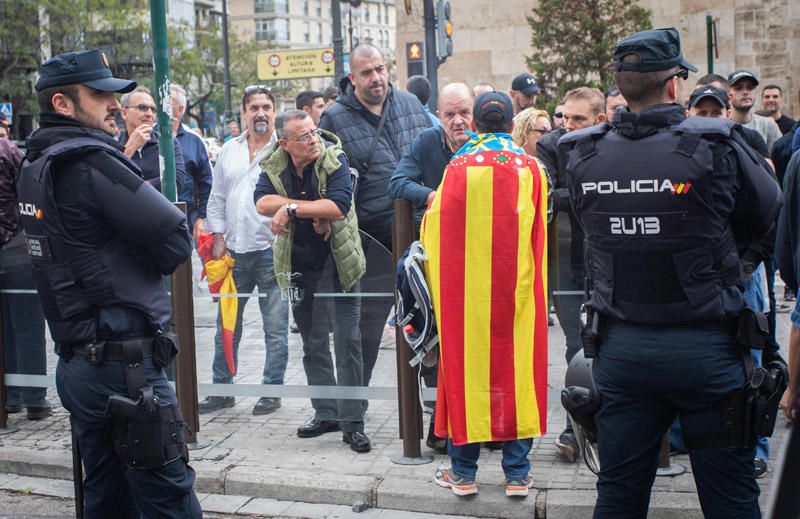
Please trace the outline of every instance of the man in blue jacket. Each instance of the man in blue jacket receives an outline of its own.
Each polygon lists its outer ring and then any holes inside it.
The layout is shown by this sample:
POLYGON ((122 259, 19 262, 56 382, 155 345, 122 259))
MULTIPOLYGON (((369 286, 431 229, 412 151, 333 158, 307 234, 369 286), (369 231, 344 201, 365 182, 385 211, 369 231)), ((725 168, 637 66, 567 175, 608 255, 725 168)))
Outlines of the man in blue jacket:
POLYGON ((403 155, 389 182, 389 197, 393 199, 405 199, 412 202, 415 212, 415 220, 419 222, 426 207, 430 204, 441 181, 445 168, 454 154, 469 138, 466 132, 471 127, 473 98, 469 87, 462 83, 451 83, 442 88, 439 97, 439 110, 441 125, 422 131, 412 143, 407 153, 403 155))
POLYGON ((187 106, 187 99, 185 90, 177 85, 172 85, 171 89, 172 105, 172 122, 173 134, 180 146, 184 161, 186 174, 182 188, 179 192, 179 200, 187 204, 187 222, 195 240, 199 237, 200 233, 204 231, 204 221, 206 217, 206 208, 212 185, 212 172, 207 149, 201 138, 192 132, 184 129, 181 121, 187 106))

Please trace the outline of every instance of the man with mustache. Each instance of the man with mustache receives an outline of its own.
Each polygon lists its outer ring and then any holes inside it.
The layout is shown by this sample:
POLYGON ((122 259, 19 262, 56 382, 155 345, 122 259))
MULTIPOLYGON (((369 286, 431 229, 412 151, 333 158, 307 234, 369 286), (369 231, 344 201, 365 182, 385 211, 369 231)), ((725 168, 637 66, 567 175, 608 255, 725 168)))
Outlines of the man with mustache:
MULTIPOLYGON (((432 124, 418 99, 411 94, 396 90, 389 82, 387 65, 379 49, 369 43, 355 46, 350 55, 351 72, 340 82, 341 94, 322 116, 319 127, 335 134, 341 139, 342 147, 351 165, 359 171, 355 202, 360 230, 369 235, 390 251, 392 247, 391 232, 394 210, 388 191, 389 180, 403 154, 407 152, 415 137, 432 124)), ((375 365, 386 320, 393 302, 391 298, 381 298, 361 307, 362 312, 360 321, 364 366, 363 385, 368 385, 375 365)), ((393 282, 391 275, 373 271, 377 266, 370 264, 361 288, 365 292, 390 292, 393 282)), ((365 244, 365 254, 370 244, 365 244)))
MULTIPOLYGON (((360 291, 359 281, 366 269, 352 198, 352 183, 347 160, 335 135, 317 129, 312 117, 303 110, 291 110, 278 115, 275 125, 279 143, 261 163, 262 171, 254 196, 258 213, 272 217, 272 232, 278 236, 275 243, 275 270, 282 287, 299 296, 293 300, 293 311, 303 342, 303 365, 310 386, 361 386, 363 372, 360 331, 358 325, 360 302, 358 295, 347 296, 360 291), (330 355, 329 332, 333 328, 336 369, 330 355), (314 294, 336 292, 340 295, 332 301, 314 294)), ((300 438, 316 437, 320 430, 333 431, 341 428, 343 441, 355 452, 367 452, 372 448, 369 439, 364 433, 363 406, 361 400, 311 399, 315 417, 296 431, 300 438)))
POLYGON ((170 274, 191 255, 192 245, 184 215, 142 179, 139 168, 126 156, 116 139, 115 117, 121 107, 113 94, 132 91, 137 83, 113 77, 105 54, 95 50, 62 53, 41 64, 36 88, 40 113, 40 128, 27 140, 27 155, 17 175, 16 184, 26 242, 44 313, 59 357, 56 373, 57 392, 69 415, 86 475, 84 483, 84 517, 201 517, 201 508, 192 488, 196 476, 188 461, 176 395, 164 372, 175 352, 171 304, 161 276, 170 274))
MULTIPOLYGON (((153 98, 146 87, 137 87, 134 91, 123 95, 120 101, 122 107, 121 114, 126 126, 119 134, 119 141, 125 148, 124 153, 138 165, 142 172, 144 180, 160 191, 161 187, 161 170, 159 164, 159 139, 158 132, 155 127, 157 107, 153 98)), ((185 165, 181 147, 177 139, 173 135, 173 142, 175 165, 175 177, 178 194, 182 190, 185 178, 185 165)))
MULTIPOLYGON (((242 118, 248 127, 243 133, 223 145, 214 168, 212 187, 207 206, 206 229, 213 234, 213 257, 218 260, 229 253, 234 260, 233 277, 238 295, 251 294, 257 286, 259 294, 258 300, 265 336, 266 355, 262 384, 283 384, 288 358, 288 304, 282 298, 273 267, 273 234, 270 230, 270 218, 258 214, 253 201, 253 193, 261 171, 259 164, 277 140, 273 126, 275 99, 269 88, 260 84, 245 88, 242 103, 242 118)), ((234 374, 229 368, 224 352, 221 313, 218 314, 212 379, 215 384, 232 383, 238 358, 237 352, 242 333, 242 317, 248 298, 240 296, 233 339, 234 374)), ((235 406, 235 397, 209 396, 197 406, 201 414, 235 406)), ((261 397, 253 409, 253 415, 269 414, 281 407, 281 399, 274 397, 261 397)))

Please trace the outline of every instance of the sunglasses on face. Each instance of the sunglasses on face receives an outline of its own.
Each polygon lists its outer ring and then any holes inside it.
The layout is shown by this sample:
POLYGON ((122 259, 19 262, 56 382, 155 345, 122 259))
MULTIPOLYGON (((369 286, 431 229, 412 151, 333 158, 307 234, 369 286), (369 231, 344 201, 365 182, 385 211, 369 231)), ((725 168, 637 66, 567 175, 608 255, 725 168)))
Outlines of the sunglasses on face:
POLYGON ((141 112, 143 112, 152 111, 154 114, 157 113, 157 107, 153 105, 143 104, 139 104, 135 105, 127 105, 126 108, 133 108, 141 112))

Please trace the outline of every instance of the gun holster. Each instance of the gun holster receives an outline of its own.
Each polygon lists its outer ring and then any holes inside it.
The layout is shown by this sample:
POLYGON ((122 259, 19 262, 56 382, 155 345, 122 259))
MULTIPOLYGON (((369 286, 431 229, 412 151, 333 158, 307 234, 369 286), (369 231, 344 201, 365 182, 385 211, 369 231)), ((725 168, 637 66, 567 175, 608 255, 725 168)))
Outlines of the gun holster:
POLYGON ((170 365, 179 352, 179 346, 178 337, 175 333, 169 332, 162 332, 155 339, 153 350, 153 362, 157 367, 164 368, 170 365))
POLYGON ((120 459, 131 469, 149 469, 163 466, 179 458, 188 462, 188 450, 183 440, 182 429, 183 421, 179 410, 172 404, 162 404, 154 394, 151 386, 147 386, 142 389, 139 399, 135 401, 123 396, 113 395, 108 399, 107 412, 115 418, 115 446, 120 459))
MULTIPOLYGON (((140 343, 135 342, 123 343, 125 362, 125 373, 128 396, 114 395, 110 396, 107 405, 107 413, 114 417, 114 441, 116 450, 121 459, 131 469, 148 469, 161 467, 181 457, 188 462, 188 451, 182 435, 183 419, 179 409, 171 403, 163 404, 155 394, 152 386, 147 384, 143 363, 143 351, 140 343)), ((154 362, 161 342, 162 346, 169 346, 170 338, 160 339, 168 334, 161 334, 154 345, 154 362)), ((162 353, 168 350, 164 347, 162 353)))
POLYGON ((738 343, 746 349, 764 349, 769 331, 769 325, 766 315, 760 312, 756 312, 746 307, 739 315, 736 338, 738 343))
POLYGON ((589 359, 595 358, 602 340, 601 321, 599 313, 589 308, 585 304, 581 306, 580 315, 581 329, 580 336, 583 347, 585 357, 589 359))

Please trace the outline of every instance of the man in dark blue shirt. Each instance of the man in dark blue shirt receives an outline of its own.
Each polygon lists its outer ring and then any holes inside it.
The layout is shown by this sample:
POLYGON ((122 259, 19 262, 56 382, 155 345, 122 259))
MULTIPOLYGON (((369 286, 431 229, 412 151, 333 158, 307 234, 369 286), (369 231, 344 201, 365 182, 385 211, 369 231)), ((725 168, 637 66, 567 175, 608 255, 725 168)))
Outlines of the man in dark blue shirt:
POLYGON ((206 217, 206 208, 212 185, 212 172, 207 149, 201 138, 193 133, 184 129, 181 121, 187 106, 186 91, 178 85, 172 85, 171 90, 172 100, 173 134, 180 145, 185 167, 185 176, 183 187, 179 192, 179 201, 187 203, 187 222, 196 240, 204 229, 204 221, 206 217))
MULTIPOLYGON (((122 108, 121 113, 125 123, 125 128, 120 131, 118 140, 124 147, 124 152, 141 170, 143 179, 159 191, 161 191, 161 171, 160 167, 158 133, 154 126, 157 110, 153 99, 146 87, 137 87, 133 92, 123 95, 120 101, 122 108)), ((177 140, 173 139, 177 193, 181 192, 184 183, 185 173, 184 161, 180 145, 177 140)))
POLYGON ((471 129, 473 97, 468 86, 462 83, 451 83, 442 88, 439 98, 439 112, 441 125, 430 128, 419 134, 412 143, 408 152, 403 155, 390 180, 388 190, 391 199, 405 199, 411 201, 415 211, 415 219, 419 222, 426 207, 430 204, 441 181, 445 168, 456 151, 470 139, 465 132, 471 129))

